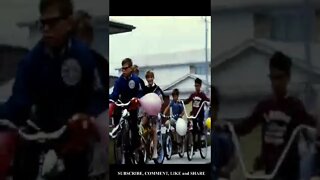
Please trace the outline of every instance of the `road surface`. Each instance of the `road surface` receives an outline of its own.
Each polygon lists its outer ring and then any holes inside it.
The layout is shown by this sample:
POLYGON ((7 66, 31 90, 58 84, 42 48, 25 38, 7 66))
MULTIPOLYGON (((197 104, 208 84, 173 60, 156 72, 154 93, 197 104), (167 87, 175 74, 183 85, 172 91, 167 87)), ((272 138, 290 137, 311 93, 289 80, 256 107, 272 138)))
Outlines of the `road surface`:
MULTIPOLYGON (((210 163, 211 161, 211 146, 208 146, 208 150, 206 159, 202 159, 199 151, 195 152, 195 155, 194 155, 192 160, 190 162, 187 157, 187 154, 186 151, 183 158, 180 158, 178 154, 172 155, 172 158, 169 160, 165 159, 163 164, 203 164, 210 163)), ((154 164, 154 163, 153 159, 152 161, 149 161, 149 164, 154 164)))

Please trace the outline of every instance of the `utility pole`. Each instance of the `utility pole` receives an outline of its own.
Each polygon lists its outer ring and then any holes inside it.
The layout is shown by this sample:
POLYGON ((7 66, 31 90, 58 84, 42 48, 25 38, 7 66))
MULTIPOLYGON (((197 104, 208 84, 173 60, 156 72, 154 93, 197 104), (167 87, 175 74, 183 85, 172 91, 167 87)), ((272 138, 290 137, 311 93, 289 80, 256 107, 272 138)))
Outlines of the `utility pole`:
MULTIPOLYGON (((304 22, 304 44, 305 58, 307 66, 310 71, 312 71, 311 54, 311 49, 310 45, 312 37, 313 31, 313 15, 312 8, 311 8, 309 0, 304 0, 303 12, 304 22)), ((307 77, 307 81, 305 87, 305 99, 304 97, 305 104, 307 108, 308 109, 312 108, 313 102, 312 103, 314 97, 310 97, 313 96, 312 89, 312 84, 310 76, 310 73, 307 77)))
POLYGON ((209 85, 208 74, 209 70, 208 72, 209 67, 208 60, 208 23, 207 16, 204 17, 205 25, 205 60, 206 76, 206 81, 207 85, 206 92, 208 95, 209 91, 209 85))

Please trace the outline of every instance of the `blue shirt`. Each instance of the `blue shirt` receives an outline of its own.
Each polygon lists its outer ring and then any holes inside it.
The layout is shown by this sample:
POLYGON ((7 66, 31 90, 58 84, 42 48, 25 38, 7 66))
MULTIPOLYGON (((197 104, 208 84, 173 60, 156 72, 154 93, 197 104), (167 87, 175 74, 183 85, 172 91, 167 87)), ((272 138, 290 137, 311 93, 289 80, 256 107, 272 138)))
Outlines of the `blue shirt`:
POLYGON ((140 98, 144 95, 143 90, 143 85, 142 85, 139 77, 134 74, 133 74, 127 79, 122 75, 116 80, 114 86, 113 91, 110 96, 110 99, 116 101, 119 99, 124 103, 131 101, 129 100, 135 97, 140 98))
POLYGON ((95 87, 95 77, 96 65, 89 48, 84 44, 77 40, 71 39, 68 45, 62 53, 56 54, 50 53, 42 41, 35 46, 19 64, 12 92, 12 95, 6 103, 0 107, 0 119, 8 119, 21 126, 25 121, 31 117, 38 126, 45 131, 52 131, 57 129, 64 125, 70 117, 76 113, 85 113, 93 116, 97 116, 106 108, 105 98, 101 92, 102 88, 95 87))
POLYGON ((171 100, 173 101, 170 102, 170 106, 172 110, 172 115, 175 117, 173 118, 177 120, 180 115, 183 111, 183 107, 181 103, 176 101, 171 100))

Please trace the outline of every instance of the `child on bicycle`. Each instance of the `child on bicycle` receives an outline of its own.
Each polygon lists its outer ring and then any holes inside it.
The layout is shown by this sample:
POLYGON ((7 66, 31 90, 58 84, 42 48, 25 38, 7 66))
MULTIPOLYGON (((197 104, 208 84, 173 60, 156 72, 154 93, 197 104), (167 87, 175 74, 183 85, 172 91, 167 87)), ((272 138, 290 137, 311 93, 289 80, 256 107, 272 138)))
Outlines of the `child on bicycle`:
MULTIPOLYGON (((184 101, 185 104, 187 104, 191 102, 192 100, 192 110, 190 113, 191 116, 196 116, 199 110, 200 109, 200 111, 196 119, 193 119, 193 120, 189 122, 189 126, 190 130, 192 129, 196 129, 197 127, 196 128, 197 121, 198 121, 200 128, 201 137, 203 138, 204 136, 204 107, 200 108, 202 104, 205 101, 210 101, 208 97, 201 91, 202 81, 201 79, 197 78, 195 80, 195 92, 190 95, 189 98, 184 101)), ((197 132, 193 131, 193 135, 195 135, 195 133, 197 132)))
MULTIPOLYGON (((148 83, 144 90, 144 94, 152 93, 156 93, 161 99, 161 100, 163 104, 163 100, 164 94, 162 90, 161 90, 159 86, 154 83, 154 77, 155 77, 153 72, 149 70, 150 71, 147 71, 145 76, 148 83)), ((147 114, 141 110, 139 113, 139 118, 141 118, 140 130, 140 134, 144 134, 145 130, 149 123, 147 114)), ((157 147, 157 122, 152 122, 152 128, 153 135, 154 147, 157 147)), ((157 148, 154 148, 152 159, 157 159, 158 154, 157 152, 157 148)))
POLYGON ((172 97, 173 99, 165 109, 163 113, 165 115, 171 107, 171 116, 172 114, 173 118, 171 118, 165 122, 166 127, 169 127, 169 123, 170 124, 175 128, 176 121, 184 115, 184 111, 183 107, 181 103, 178 99, 179 99, 179 91, 178 89, 174 89, 172 92, 172 97))

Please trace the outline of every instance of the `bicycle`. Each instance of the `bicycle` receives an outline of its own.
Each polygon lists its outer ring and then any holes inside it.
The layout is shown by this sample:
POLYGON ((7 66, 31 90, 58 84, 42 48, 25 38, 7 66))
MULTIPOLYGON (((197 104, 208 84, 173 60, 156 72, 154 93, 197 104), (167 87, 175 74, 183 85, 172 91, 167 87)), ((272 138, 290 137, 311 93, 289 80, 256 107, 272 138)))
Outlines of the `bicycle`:
POLYGON ((242 155, 239 141, 234 129, 233 124, 229 122, 227 122, 224 126, 225 129, 226 127, 231 134, 232 141, 234 145, 236 151, 235 152, 239 160, 241 169, 242 169, 242 172, 246 178, 246 179, 250 179, 254 180, 263 179, 268 180, 273 179, 276 175, 279 169, 285 158, 285 157, 293 143, 300 131, 306 130, 311 131, 315 131, 315 128, 310 127, 305 125, 300 125, 295 128, 292 133, 278 160, 276 164, 275 163, 275 167, 271 173, 259 175, 254 172, 248 172, 243 158, 242 155))
MULTIPOLYGON (((186 133, 187 152, 187 157, 190 162, 193 158, 194 153, 194 149, 199 149, 201 158, 204 159, 206 158, 207 154, 208 139, 207 138, 207 129, 204 125, 204 132, 205 136, 202 140, 202 133, 200 130, 199 122, 197 120, 196 123, 196 129, 191 128, 193 127, 189 127, 191 125, 190 121, 197 118, 201 110, 204 105, 205 104, 210 103, 207 101, 203 101, 196 115, 194 116, 189 116, 186 114, 188 122, 188 127, 187 134, 186 133), (194 133, 192 132, 196 132, 194 138, 193 135, 194 133), (196 146, 194 145, 195 143, 196 145, 196 146)), ((184 110, 186 113, 186 108, 184 103, 182 100, 183 108, 184 106, 184 110)))
MULTIPOLYGON (((169 123, 168 127, 162 127, 162 133, 164 136, 164 147, 165 155, 167 160, 170 160, 173 154, 178 154, 180 158, 182 158, 184 157, 185 147, 185 136, 181 136, 176 132, 174 127, 171 126, 171 123, 169 123), (180 141, 180 142, 177 141, 181 140, 180 141), (177 138, 174 138, 175 137, 177 138)), ((166 116, 161 114, 161 116, 165 119, 174 119, 174 116, 166 116)))
POLYGON ((59 139, 63 135, 67 128, 66 124, 59 129, 53 132, 48 133, 44 132, 35 124, 31 121, 27 121, 28 127, 30 127, 37 132, 35 133, 28 133, 23 131, 27 131, 27 127, 21 128, 16 127, 14 124, 6 120, 0 120, 2 126, 6 126, 10 128, 9 129, 17 131, 19 136, 20 137, 26 140, 35 142, 40 145, 40 149, 41 149, 38 168, 37 180, 43 180, 52 177, 57 176, 65 170, 64 164, 62 159, 58 157, 58 151, 56 147, 55 141, 59 139))
POLYGON ((157 116, 153 116, 149 115, 147 116, 148 120, 148 125, 145 130, 147 132, 145 133, 140 135, 141 137, 141 142, 142 144, 140 154, 144 155, 143 156, 143 160, 140 159, 140 163, 144 163, 147 164, 149 160, 153 159, 152 158, 152 155, 155 147, 153 145, 153 137, 151 134, 151 128, 154 122, 156 122, 157 130, 157 140, 158 140, 157 144, 157 148, 158 158, 156 159, 154 159, 154 163, 157 164, 163 164, 165 154, 163 148, 162 133, 161 129, 162 129, 160 121, 160 114, 157 116))
POLYGON ((120 129, 117 133, 115 137, 112 138, 115 139, 114 146, 114 150, 115 160, 116 164, 138 164, 140 158, 138 157, 140 153, 135 150, 132 153, 132 140, 131 142, 132 137, 132 133, 131 129, 129 125, 130 114, 128 110, 129 109, 138 104, 138 100, 136 98, 132 98, 129 102, 125 103, 122 103, 119 99, 116 103, 112 100, 109 101, 113 102, 116 106, 123 108, 122 112, 121 113, 121 117, 118 125, 120 129), (131 107, 127 106, 132 105, 131 107))

